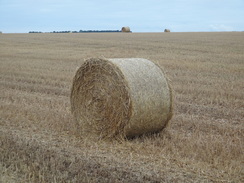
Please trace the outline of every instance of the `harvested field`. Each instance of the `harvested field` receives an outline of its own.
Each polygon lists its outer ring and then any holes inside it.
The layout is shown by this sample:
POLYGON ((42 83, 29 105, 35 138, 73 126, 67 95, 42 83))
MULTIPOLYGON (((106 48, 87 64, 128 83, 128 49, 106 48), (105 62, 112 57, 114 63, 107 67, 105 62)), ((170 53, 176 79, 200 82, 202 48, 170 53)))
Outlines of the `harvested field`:
POLYGON ((141 33, 123 34, 119 33, 45 34, 3 34, 0 38, 0 176, 0 182, 166 182, 244 182, 244 125, 243 121, 244 117, 244 32, 223 32, 221 33, 141 33), (77 134, 71 113, 70 96, 72 81, 76 71, 83 61, 91 57, 108 58, 143 58, 153 61, 164 68, 174 90, 174 114, 169 127, 161 133, 123 141, 94 140, 77 134))

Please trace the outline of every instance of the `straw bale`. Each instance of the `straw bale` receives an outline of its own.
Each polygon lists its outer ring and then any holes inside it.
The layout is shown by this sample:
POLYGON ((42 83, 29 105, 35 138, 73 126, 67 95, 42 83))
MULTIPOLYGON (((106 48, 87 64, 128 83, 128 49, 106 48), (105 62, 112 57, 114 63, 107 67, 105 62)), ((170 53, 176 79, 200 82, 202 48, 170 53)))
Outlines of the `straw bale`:
POLYGON ((109 59, 92 58, 85 61, 77 71, 73 80, 73 84, 71 94, 71 110, 75 120, 81 133, 98 135, 101 138, 105 137, 109 138, 114 137, 132 137, 148 133, 158 132, 165 128, 172 115, 172 95, 170 87, 162 70, 152 62, 148 60, 140 58, 131 58, 109 59))
POLYGON ((130 27, 122 27, 121 31, 124 32, 131 32, 130 29, 130 27))
POLYGON ((165 29, 164 32, 170 32, 170 29, 165 29))

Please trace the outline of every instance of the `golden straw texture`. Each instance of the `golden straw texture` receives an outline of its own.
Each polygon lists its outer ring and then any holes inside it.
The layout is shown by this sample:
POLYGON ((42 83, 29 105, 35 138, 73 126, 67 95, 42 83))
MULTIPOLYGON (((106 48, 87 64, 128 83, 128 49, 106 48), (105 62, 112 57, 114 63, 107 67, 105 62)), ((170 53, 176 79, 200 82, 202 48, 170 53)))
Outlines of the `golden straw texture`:
POLYGON ((148 133, 156 132, 161 130, 166 126, 172 115, 172 95, 171 90, 162 70, 152 62, 146 59, 136 58, 106 59, 93 58, 86 60, 77 71, 73 81, 73 84, 71 94, 71 110, 81 132, 87 134, 95 134, 101 137, 112 137, 117 136, 128 137, 132 137, 148 133))
POLYGON ((130 29, 130 27, 122 27, 121 31, 124 32, 131 32, 130 29))

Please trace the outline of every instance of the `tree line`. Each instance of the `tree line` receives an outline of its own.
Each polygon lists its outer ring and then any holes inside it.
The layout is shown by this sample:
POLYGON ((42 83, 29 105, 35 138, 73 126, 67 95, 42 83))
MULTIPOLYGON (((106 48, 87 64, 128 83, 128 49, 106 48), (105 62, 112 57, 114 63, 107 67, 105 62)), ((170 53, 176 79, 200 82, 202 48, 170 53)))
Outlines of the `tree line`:
MULTIPOLYGON (((122 32, 119 30, 82 30, 78 31, 59 31, 45 32, 46 33, 97 33, 112 32, 122 32)), ((29 31, 29 33, 42 33, 44 32, 38 31, 29 31)))

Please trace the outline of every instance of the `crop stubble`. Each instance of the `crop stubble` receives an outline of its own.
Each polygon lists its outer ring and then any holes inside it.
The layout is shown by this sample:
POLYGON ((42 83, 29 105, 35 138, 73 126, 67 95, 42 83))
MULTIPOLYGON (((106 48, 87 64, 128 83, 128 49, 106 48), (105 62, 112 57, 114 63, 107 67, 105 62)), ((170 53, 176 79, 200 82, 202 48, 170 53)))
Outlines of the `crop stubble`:
POLYGON ((1 34, 0 39, 0 126, 0 158, 0 167, 1 181, 9 180, 18 182, 35 181, 76 181, 80 180, 89 181, 148 181, 185 181, 189 182, 202 181, 226 181, 241 182, 243 178, 243 165, 244 103, 243 91, 244 69, 244 33, 233 32, 233 33, 165 33, 99 34, 1 34), (175 96, 174 105, 174 116, 168 129, 160 134, 139 138, 132 141, 114 142, 100 141, 96 142, 91 139, 76 136, 75 129, 70 112, 69 96, 73 77, 77 68, 84 60, 91 57, 120 58, 138 57, 149 59, 164 67, 167 75, 171 81, 175 96))

